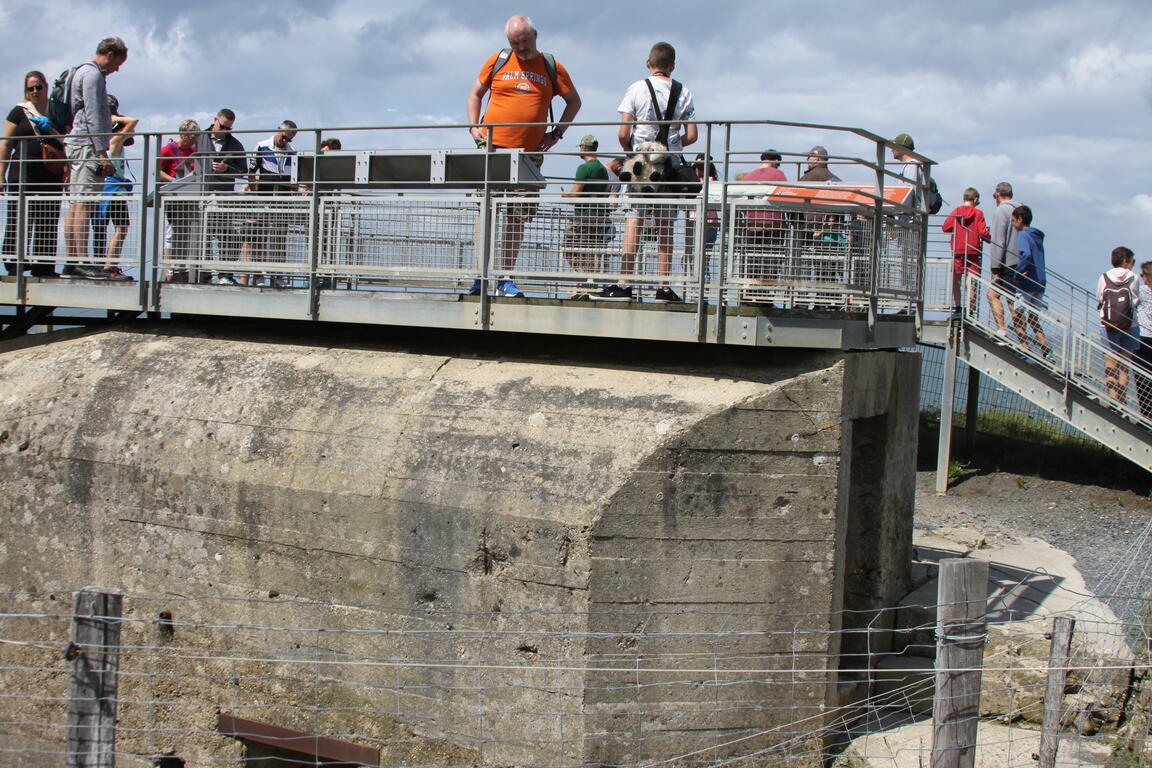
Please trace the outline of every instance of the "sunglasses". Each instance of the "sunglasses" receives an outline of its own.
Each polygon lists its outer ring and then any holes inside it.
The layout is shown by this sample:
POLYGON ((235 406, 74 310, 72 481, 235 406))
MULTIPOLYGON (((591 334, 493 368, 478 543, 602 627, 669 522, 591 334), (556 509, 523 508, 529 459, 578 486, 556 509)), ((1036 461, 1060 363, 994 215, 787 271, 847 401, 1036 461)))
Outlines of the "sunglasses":
POLYGON ((38 85, 34 85, 26 86, 26 92, 36 92, 40 91, 45 90, 45 85, 41 84, 36 84, 38 85))

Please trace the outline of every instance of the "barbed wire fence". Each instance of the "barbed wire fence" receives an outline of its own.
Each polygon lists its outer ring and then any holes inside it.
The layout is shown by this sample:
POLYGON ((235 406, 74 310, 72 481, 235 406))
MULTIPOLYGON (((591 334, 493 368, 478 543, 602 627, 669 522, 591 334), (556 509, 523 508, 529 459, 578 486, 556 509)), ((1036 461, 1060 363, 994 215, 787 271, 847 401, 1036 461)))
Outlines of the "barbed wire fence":
POLYGON ((935 604, 905 604, 869 613, 868 621, 835 621, 849 627, 838 658, 811 651, 812 617, 713 610, 616 610, 567 615, 540 611, 465 613, 428 603, 413 606, 363 605, 274 597, 118 596, 90 588, 73 592, 11 592, 0 595, 0 763, 21 768, 45 765, 109 766, 356 765, 379 766, 728 766, 935 766, 933 707, 937 721, 967 726, 981 765, 1036 765, 1045 731, 1057 746, 1046 765, 1145 766, 1149 761, 1148 600, 1128 595, 1136 620, 1121 619, 1101 600, 1076 594, 1043 573, 994 569, 991 586, 942 605, 979 604, 979 616, 968 624, 947 623, 935 604), (976 705, 949 710, 952 688, 941 683, 966 676, 975 680, 976 705), (975 654, 972 664, 942 668, 938 651, 952 642, 975 654), (1075 620, 1063 660, 1055 655, 1054 620, 1075 620), (1037 606, 1054 594, 1068 606, 1054 615, 1037 606), (87 632, 115 625, 115 634, 87 632))

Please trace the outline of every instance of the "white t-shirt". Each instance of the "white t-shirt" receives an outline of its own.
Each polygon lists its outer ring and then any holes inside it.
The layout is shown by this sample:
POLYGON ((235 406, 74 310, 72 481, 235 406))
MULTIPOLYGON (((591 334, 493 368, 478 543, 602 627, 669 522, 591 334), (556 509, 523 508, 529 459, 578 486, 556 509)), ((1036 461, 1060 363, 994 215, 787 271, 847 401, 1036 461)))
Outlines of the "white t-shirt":
MULTIPOLYGON (((657 95, 658 106, 653 107, 651 96, 645 80, 639 80, 629 86, 616 111, 633 115, 636 121, 632 131, 632 147, 634 148, 641 143, 656 140, 660 126, 648 123, 644 121, 663 120, 671 89, 671 79, 654 76, 649 78, 657 95)), ((673 114, 673 119, 693 120, 696 116, 691 93, 687 87, 683 87, 673 114)), ((671 125, 669 133, 669 150, 675 153, 683 150, 682 142, 683 125, 671 125)))

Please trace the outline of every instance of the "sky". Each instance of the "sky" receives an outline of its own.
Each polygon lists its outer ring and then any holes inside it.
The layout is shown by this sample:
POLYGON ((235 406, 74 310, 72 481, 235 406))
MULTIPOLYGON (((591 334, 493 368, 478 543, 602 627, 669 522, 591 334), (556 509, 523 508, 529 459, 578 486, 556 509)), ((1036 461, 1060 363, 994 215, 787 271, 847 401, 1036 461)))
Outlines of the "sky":
MULTIPOLYGON (((910 133, 920 152, 940 164, 933 171, 948 206, 959 205, 964 187, 976 186, 990 218, 994 184, 1008 180, 1035 214, 1034 225, 1045 231, 1049 267, 1083 284, 1094 284, 1114 245, 1129 245, 1141 260, 1152 259, 1152 158, 1148 146, 1152 90, 1152 18, 1147 1, 879 3, 853 0, 662 2, 658 11, 621 3, 312 0, 168 2, 164 0, 64 1, 5 0, 0 7, 0 82, 17 102, 25 70, 40 69, 51 79, 67 66, 89 59, 99 38, 118 34, 130 48, 129 61, 108 81, 124 112, 141 118, 143 130, 172 130, 189 116, 205 124, 224 105, 238 112, 237 128, 268 129, 288 117, 304 128, 343 126, 448 126, 465 122, 465 97, 485 58, 505 45, 503 23, 513 13, 528 12, 540 31, 538 44, 566 65, 584 103, 578 121, 610 123, 628 83, 645 76, 644 62, 652 42, 667 40, 679 51, 675 76, 692 89, 699 119, 726 121, 774 120, 857 127, 885 136, 910 133)), ((834 155, 873 157, 874 149, 849 133, 743 124, 732 130, 731 147, 752 157, 767 147, 800 154, 820 142, 834 155)), ((464 129, 351 135, 357 148, 468 147, 464 129)), ((575 137, 589 130, 602 137, 602 148, 614 147, 614 127, 574 128, 562 150, 575 151, 575 137)), ((571 158, 553 158, 544 169, 555 174, 575 164, 571 158)), ((721 154, 723 130, 715 127, 713 154, 721 154)), ((264 135, 240 136, 249 148, 264 135)))

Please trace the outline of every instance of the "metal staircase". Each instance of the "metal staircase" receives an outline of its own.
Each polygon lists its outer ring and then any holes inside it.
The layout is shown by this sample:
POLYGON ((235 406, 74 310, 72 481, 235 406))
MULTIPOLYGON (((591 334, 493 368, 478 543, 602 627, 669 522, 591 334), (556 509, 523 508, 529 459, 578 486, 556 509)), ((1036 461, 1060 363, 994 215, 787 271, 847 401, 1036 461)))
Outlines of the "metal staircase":
MULTIPOLYGON (((957 363, 964 363, 1102 445, 1152 472, 1152 371, 1135 359, 1123 361, 1129 381, 1122 399, 1110 392, 1105 379, 1105 356, 1110 354, 1101 335, 1095 293, 1048 269, 1044 307, 1036 312, 1048 344, 1043 350, 1029 327, 1013 323, 1012 313, 1005 311, 1006 333, 999 333, 991 313, 988 296, 992 285, 982 276, 964 280, 962 313, 944 320, 926 320, 924 341, 940 343, 946 348, 937 473, 937 492, 944 493, 947 487, 957 363)), ((940 216, 929 220, 928 265, 925 309, 927 318, 951 313, 951 258, 948 240, 940 234, 940 216)))

